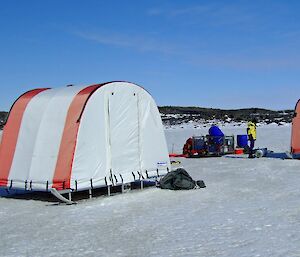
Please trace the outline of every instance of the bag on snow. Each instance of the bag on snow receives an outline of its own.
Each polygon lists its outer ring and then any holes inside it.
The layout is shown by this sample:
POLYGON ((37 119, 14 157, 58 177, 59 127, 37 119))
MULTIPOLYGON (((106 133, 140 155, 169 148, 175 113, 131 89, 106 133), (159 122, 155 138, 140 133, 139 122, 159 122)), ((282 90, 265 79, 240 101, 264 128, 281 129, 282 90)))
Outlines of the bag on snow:
POLYGON ((179 190, 186 190, 198 188, 202 188, 206 187, 204 182, 203 180, 195 181, 192 178, 188 173, 187 171, 181 168, 179 168, 166 174, 160 181, 160 186, 162 189, 179 190))

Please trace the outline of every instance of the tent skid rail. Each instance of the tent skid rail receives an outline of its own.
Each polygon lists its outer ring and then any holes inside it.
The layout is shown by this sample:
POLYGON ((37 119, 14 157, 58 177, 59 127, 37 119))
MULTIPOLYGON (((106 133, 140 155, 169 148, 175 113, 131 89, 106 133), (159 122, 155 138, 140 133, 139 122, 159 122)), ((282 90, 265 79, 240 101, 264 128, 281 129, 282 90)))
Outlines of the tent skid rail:
POLYGON ((73 202, 71 199, 71 190, 68 190, 69 191, 67 192, 66 192, 67 190, 63 190, 64 192, 58 191, 54 188, 51 188, 50 190, 51 194, 61 201, 69 205, 76 204, 76 202, 73 202), (61 194, 66 193, 68 193, 69 196, 69 199, 66 198, 61 194))
MULTIPOLYGON (((22 190, 22 194, 29 193, 24 199, 30 199, 32 193, 36 200, 40 199, 52 202, 54 201, 68 205, 75 204, 79 201, 85 199, 90 199, 101 196, 111 196, 117 194, 121 194, 129 192, 133 190, 143 190, 148 187, 157 187, 159 182, 157 181, 164 175, 159 175, 161 177, 153 176, 146 178, 141 177, 129 182, 119 181, 119 183, 103 185, 96 186, 95 183, 90 185, 85 188, 79 188, 77 182, 75 188, 67 188, 63 189, 51 188, 47 182, 46 190, 35 190, 35 187, 27 187, 25 191, 24 180, 22 185, 20 184, 19 190, 22 190), (48 197, 47 195, 43 193, 47 193, 48 197)), ((4 187, 8 192, 19 189, 13 186, 17 184, 11 181, 12 187, 8 184, 8 186, 4 187)))

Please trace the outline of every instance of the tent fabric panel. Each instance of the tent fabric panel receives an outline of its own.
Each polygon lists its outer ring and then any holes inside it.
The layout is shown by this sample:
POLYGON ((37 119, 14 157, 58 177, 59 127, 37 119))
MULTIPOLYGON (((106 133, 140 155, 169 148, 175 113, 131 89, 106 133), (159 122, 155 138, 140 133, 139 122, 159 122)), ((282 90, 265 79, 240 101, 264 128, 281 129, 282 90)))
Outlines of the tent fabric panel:
POLYGON ((161 175, 167 173, 170 168, 170 163, 168 154, 166 141, 162 124, 161 117, 158 110, 157 106, 152 97, 147 93, 143 90, 140 103, 140 115, 141 137, 141 152, 142 168, 143 174, 147 173, 152 176, 157 175, 157 169, 161 175))
POLYGON ((23 115, 28 104, 31 100, 41 92, 48 89, 44 88, 42 89, 38 89, 32 90, 24 94, 16 101, 11 110, 6 124, 4 127, 0 149, 0 186, 7 186, 8 180, 9 175, 15 152, 16 145, 18 140, 19 132, 22 123, 23 115))
POLYGON ((80 191, 87 190, 95 188, 105 187, 109 185, 111 185, 111 183, 106 183, 106 177, 103 177, 99 178, 88 179, 79 180, 81 179, 72 180, 71 178, 70 186, 72 190, 76 191, 80 191))
MULTIPOLYGON (((140 170, 139 155, 139 142, 138 107, 138 96, 137 87, 133 86, 119 85, 122 83, 116 83, 117 87, 106 87, 105 90, 109 97, 109 124, 108 126, 110 134, 111 165, 112 174, 117 176, 119 174, 125 175, 140 170)), ((128 182, 127 175, 123 182, 126 183, 132 181, 132 177, 128 182)))
POLYGON ((83 113, 81 119, 77 138, 77 142, 74 157, 71 178, 71 188, 77 188, 77 190, 82 190, 87 187, 90 188, 91 186, 96 187, 102 186, 107 184, 111 184, 109 180, 104 179, 109 176, 108 157, 108 151, 107 122, 107 111, 108 101, 102 89, 99 89, 90 97, 86 105, 83 113))
POLYGON ((296 105, 295 110, 295 115, 292 122, 292 132, 291 149, 293 154, 300 154, 300 100, 299 100, 296 105))
POLYGON ((13 187, 20 187, 15 182, 19 181, 23 181, 22 189, 24 186, 24 181, 30 180, 29 173, 33 154, 34 148, 36 141, 42 118, 49 101, 51 100, 54 95, 55 90, 47 90, 42 92, 37 96, 32 99, 29 103, 24 113, 17 143, 14 157, 9 176, 9 180, 14 182, 13 187))
POLYGON ((77 136, 79 125, 79 118, 82 110, 85 104, 87 99, 92 92, 100 86, 98 85, 92 85, 83 89, 75 96, 70 105, 66 118, 65 122, 61 141, 57 160, 53 180, 53 184, 52 186, 59 190, 59 189, 70 188, 70 183, 72 166, 75 149, 76 144, 77 140, 77 136))
POLYGON ((48 183, 48 187, 51 188, 58 156, 60 144, 65 126, 65 123, 69 107, 75 96, 85 87, 79 86, 72 86, 68 87, 52 89, 54 93, 50 100, 49 100, 40 123, 39 129, 36 138, 29 175, 29 179, 33 182, 34 190, 45 190, 45 184, 48 183))
POLYGON ((166 173, 169 166, 169 161, 161 119, 155 103, 150 95, 143 89, 137 85, 126 82, 113 82, 101 86, 89 99, 85 107, 80 124, 77 141, 72 172, 71 179, 71 188, 77 187, 78 191, 84 188, 90 188, 90 182, 91 178, 94 187, 120 183, 122 177, 124 183, 131 182, 140 178, 138 174, 143 174, 146 179, 146 169, 149 176, 153 176, 157 175, 157 168, 160 174, 166 173), (155 153, 155 157, 143 160, 142 152, 146 154, 151 154, 155 153), (143 136, 143 130, 148 130, 149 123, 155 131, 153 135, 151 131, 143 136), (142 137, 146 136, 150 138, 143 139, 147 141, 143 146, 142 137), (143 125, 140 124, 147 113, 147 119, 143 121, 143 125), (154 139, 155 144, 150 144, 157 135, 159 139, 154 139), (151 125, 151 119, 155 121, 155 125, 151 125), (152 149, 142 150, 145 146, 152 149), (165 151, 158 149, 161 147, 165 147, 165 151), (144 112, 145 104, 148 109, 144 112))

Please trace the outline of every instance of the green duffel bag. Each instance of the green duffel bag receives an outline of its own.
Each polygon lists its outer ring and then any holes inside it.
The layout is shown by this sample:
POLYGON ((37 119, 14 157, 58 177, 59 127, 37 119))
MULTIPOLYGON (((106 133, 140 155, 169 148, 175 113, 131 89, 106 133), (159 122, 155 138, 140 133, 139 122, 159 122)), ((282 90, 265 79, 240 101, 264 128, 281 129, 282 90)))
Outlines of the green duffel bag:
POLYGON ((191 176, 189 175, 187 171, 181 168, 179 168, 166 174, 160 181, 160 186, 162 189, 179 190, 187 190, 199 188, 203 188, 205 187, 205 183, 201 180, 197 181, 193 180, 191 176))

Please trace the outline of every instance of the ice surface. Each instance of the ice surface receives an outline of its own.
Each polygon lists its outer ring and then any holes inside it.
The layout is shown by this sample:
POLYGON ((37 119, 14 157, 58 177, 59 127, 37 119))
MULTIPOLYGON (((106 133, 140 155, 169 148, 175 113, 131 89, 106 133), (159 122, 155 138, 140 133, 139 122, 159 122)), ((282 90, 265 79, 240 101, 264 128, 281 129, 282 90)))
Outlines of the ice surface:
MULTIPOLYGON (((265 256, 276 257, 287 257, 300 256, 300 160, 283 160, 276 158, 264 158, 252 160, 239 156, 229 156, 218 158, 196 159, 178 159, 191 175, 196 179, 204 179, 208 188, 198 190, 182 191, 171 191, 154 188, 141 191, 137 190, 111 197, 102 197, 84 201, 72 206, 48 206, 45 202, 29 200, 21 200, 0 198, 0 231, 1 235, 0 246, 0 256, 191 256, 212 257, 219 256, 234 257, 265 256)), ((267 126, 258 128, 257 146, 266 147, 279 153, 289 151, 290 139, 290 126, 267 126)), ((169 147, 179 151, 187 137, 207 133, 207 128, 197 129, 175 129, 165 130, 169 147)), ((245 128, 228 127, 223 129, 226 134, 245 134, 245 128)))

